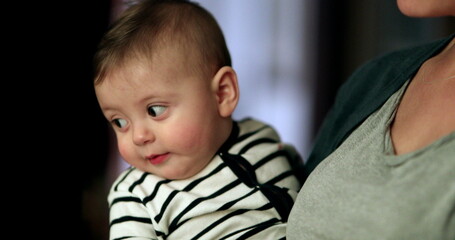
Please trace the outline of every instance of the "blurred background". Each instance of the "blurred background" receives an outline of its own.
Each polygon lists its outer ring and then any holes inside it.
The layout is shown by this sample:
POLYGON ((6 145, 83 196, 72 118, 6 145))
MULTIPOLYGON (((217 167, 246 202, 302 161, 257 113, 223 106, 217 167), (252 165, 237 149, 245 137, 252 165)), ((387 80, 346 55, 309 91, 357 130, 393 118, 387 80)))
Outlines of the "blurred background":
MULTIPOLYGON (((305 159, 309 153, 314 138, 323 119, 333 102, 337 89, 355 69, 368 60, 394 50, 419 44, 447 36, 455 31, 455 17, 419 19, 403 16, 397 9, 395 0, 266 0, 200 0, 199 3, 213 14, 223 29, 239 79, 241 91, 241 100, 233 117, 237 119, 249 116, 268 122, 276 128, 284 141, 292 143, 305 159)), ((28 79, 31 93, 38 79, 44 92, 37 121, 43 121, 40 126, 52 126, 52 130, 38 128, 37 136, 47 136, 53 140, 39 145, 39 150, 44 150, 45 170, 40 172, 33 182, 43 194, 33 198, 32 212, 27 214, 50 239, 61 232, 65 235, 56 239, 70 239, 103 240, 108 239, 108 209, 106 197, 108 190, 118 173, 127 167, 117 153, 114 137, 98 108, 92 87, 91 59, 101 36, 111 22, 133 1, 119 0, 94 0, 90 1, 61 1, 48 6, 44 3, 38 7, 45 10, 32 12, 41 20, 32 19, 19 29, 33 28, 39 32, 24 37, 36 51, 20 59, 28 64, 27 72, 40 77, 28 79), (40 219, 53 218, 51 222, 40 219)))

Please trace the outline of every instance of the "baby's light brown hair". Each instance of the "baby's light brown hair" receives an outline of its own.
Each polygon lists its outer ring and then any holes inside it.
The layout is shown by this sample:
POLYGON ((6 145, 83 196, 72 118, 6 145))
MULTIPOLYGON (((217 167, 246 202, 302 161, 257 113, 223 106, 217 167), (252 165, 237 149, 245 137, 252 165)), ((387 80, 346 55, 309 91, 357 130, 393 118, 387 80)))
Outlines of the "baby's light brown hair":
POLYGON ((230 55, 221 29, 212 14, 198 4, 188 0, 143 0, 124 11, 111 27, 101 40, 94 58, 94 82, 95 86, 102 83, 111 70, 122 65, 133 59, 143 59, 150 62, 154 54, 164 47, 174 47, 182 51, 182 57, 187 58, 188 64, 192 64, 191 68, 207 76, 215 74, 220 67, 232 65, 230 55))

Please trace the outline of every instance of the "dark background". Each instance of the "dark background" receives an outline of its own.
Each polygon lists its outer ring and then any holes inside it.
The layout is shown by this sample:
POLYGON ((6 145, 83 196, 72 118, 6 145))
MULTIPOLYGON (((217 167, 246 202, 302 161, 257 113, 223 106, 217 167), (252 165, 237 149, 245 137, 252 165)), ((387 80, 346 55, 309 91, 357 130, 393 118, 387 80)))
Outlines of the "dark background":
MULTIPOLYGON (((4 116, 4 146, 6 209, 10 213, 4 215, 5 221, 17 227, 5 231, 19 238, 29 235, 34 238, 57 239, 107 239, 108 226, 106 193, 104 183, 107 172, 108 140, 108 126, 100 112, 93 91, 91 61, 98 41, 109 23, 111 2, 107 0, 69 1, 21 3, 17 6, 4 6, 4 11, 9 12, 3 34, 4 58, 3 104, 7 112, 4 116)), ((351 0, 347 1, 331 0, 314 1, 318 8, 316 26, 317 52, 314 59, 317 63, 315 121, 314 131, 315 135, 324 116, 332 104, 338 87, 358 66, 367 60, 393 50, 418 44, 449 35, 455 30, 454 17, 446 18, 414 19, 403 16, 398 10, 394 1, 377 0, 373 1, 351 0)))

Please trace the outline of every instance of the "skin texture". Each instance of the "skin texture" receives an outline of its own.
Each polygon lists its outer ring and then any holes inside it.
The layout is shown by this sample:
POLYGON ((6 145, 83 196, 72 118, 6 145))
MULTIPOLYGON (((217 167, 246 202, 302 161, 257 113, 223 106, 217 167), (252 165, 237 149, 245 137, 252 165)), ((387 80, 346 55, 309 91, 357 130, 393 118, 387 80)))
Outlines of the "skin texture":
POLYGON ((116 135, 119 152, 126 162, 142 170, 169 179, 183 179, 191 177, 203 169, 210 161, 219 148, 229 136, 232 126, 231 115, 237 104, 239 95, 236 75, 233 69, 229 67, 223 67, 212 77, 208 77, 199 72, 191 70, 191 65, 180 56, 177 50, 167 49, 159 51, 166 54, 155 54, 153 61, 140 61, 136 59, 131 60, 110 72, 103 83, 95 87, 96 94, 101 108, 108 121, 112 123, 116 135))
POLYGON ((425 62, 420 69, 408 87, 398 108, 396 116, 391 129, 392 140, 397 154, 403 154, 420 149, 430 144, 436 140, 455 131, 455 90, 455 78, 448 78, 455 75, 455 40, 452 40, 451 44, 441 53, 425 62))
MULTIPOLYGON (((391 127, 391 135, 395 150, 396 155, 405 154, 423 148, 429 145, 433 142, 455 131, 455 88, 455 38, 451 42, 442 52, 426 61, 421 67, 409 85, 397 110, 396 116, 391 127)), ((416 17, 426 17, 455 16, 455 1, 451 0, 397 0, 400 11, 406 15, 416 17)))
POLYGON ((398 7, 403 14, 412 17, 430 17, 451 16, 455 16, 455 1, 451 0, 397 0, 398 7))

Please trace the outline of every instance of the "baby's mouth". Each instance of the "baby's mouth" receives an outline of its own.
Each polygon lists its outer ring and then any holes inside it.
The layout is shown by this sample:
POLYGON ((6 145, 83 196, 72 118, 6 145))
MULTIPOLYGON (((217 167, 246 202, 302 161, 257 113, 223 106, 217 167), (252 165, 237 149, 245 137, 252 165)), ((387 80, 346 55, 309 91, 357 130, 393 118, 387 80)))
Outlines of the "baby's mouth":
POLYGON ((156 165, 157 165, 165 161, 166 161, 169 156, 169 153, 165 153, 163 154, 154 154, 147 156, 147 158, 151 164, 156 165))

